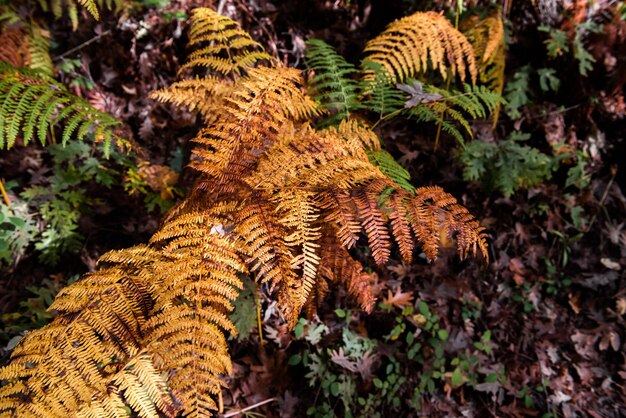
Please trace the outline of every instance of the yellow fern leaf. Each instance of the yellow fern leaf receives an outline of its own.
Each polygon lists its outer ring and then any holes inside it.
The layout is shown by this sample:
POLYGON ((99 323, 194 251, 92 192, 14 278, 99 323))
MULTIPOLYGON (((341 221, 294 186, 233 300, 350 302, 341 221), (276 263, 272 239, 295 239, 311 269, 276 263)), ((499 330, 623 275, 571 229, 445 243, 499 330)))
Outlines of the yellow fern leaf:
POLYGON ((392 78, 392 82, 402 82, 423 72, 430 66, 435 70, 439 71, 444 80, 448 77, 447 70, 453 75, 457 75, 464 81, 468 72, 472 81, 476 83, 477 69, 473 48, 467 40, 443 15, 433 12, 419 12, 391 23, 382 34, 367 43, 365 49, 366 59, 381 64, 392 78))
POLYGON ((214 77, 207 77, 205 78, 198 78, 176 82, 167 88, 155 91, 150 94, 151 98, 162 103, 169 103, 179 107, 186 107, 192 112, 196 111, 200 113, 208 125, 217 122, 224 100, 233 90, 232 85, 226 81, 221 80, 214 77))
POLYGON ((262 191, 255 191, 243 205, 234 222, 235 229, 242 242, 244 250, 249 258, 250 271, 256 273, 261 282, 270 282, 273 288, 277 286, 288 286, 295 282, 296 277, 290 265, 293 255, 285 242, 286 230, 275 218, 275 207, 269 203, 267 192, 262 191))
POLYGON ((198 170, 217 180, 213 187, 217 190, 222 189, 229 190, 241 179, 242 175, 252 170, 260 154, 264 153, 278 140, 281 127, 285 120, 295 121, 305 119, 317 114, 316 105, 310 98, 306 97, 300 88, 302 81, 300 71, 292 69, 260 67, 249 71, 249 75, 238 83, 238 87, 224 106, 224 121, 201 132, 196 141, 203 146, 193 152, 202 159, 192 165, 198 170))
POLYGON ((262 47, 250 37, 248 33, 240 29, 237 23, 226 17, 220 15, 208 8, 197 8, 192 13, 189 46, 197 49, 190 54, 188 61, 182 66, 180 70, 196 67, 207 68, 223 76, 241 75, 258 62, 275 63, 274 59, 264 51, 262 47))

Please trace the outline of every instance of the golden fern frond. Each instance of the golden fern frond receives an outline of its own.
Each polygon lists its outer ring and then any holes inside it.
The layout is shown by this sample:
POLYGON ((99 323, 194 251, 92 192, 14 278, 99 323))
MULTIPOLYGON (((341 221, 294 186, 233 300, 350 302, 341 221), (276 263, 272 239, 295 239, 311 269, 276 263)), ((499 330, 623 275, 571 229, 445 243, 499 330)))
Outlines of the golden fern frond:
POLYGON ((315 103, 301 91, 302 79, 299 71, 282 67, 276 68, 260 67, 250 70, 248 76, 238 83, 237 88, 227 100, 223 110, 224 120, 218 125, 203 130, 195 141, 204 146, 193 151, 202 159, 192 165, 198 170, 205 173, 211 178, 216 179, 215 189, 228 188, 239 181, 244 173, 251 172, 260 155, 267 151, 278 140, 283 124, 287 121, 296 121, 309 118, 317 113, 315 103))
POLYGON ((448 78, 448 71, 462 80, 466 79, 466 71, 470 75, 472 82, 476 83, 477 73, 477 67, 474 51, 471 45, 467 40, 443 15, 433 12, 418 12, 391 23, 382 34, 367 43, 365 48, 366 60, 381 64, 392 78, 394 83, 400 83, 425 71, 430 65, 433 70, 438 70, 444 80, 448 78))
POLYGON ((13 352, 11 367, 0 369, 0 380, 9 381, 7 385, 0 387, 0 413, 10 414, 25 411, 32 417, 70 417, 82 405, 107 392, 111 377, 138 353, 150 304, 144 302, 149 299, 147 291, 151 267, 159 255, 145 245, 131 249, 117 252, 107 261, 111 266, 90 275, 63 290, 49 309, 59 312, 56 318, 50 325, 26 335, 13 352), (14 392, 16 387, 22 388, 19 393, 14 392))
POLYGON ((157 367, 161 370, 169 370, 168 386, 180 404, 184 415, 211 416, 210 411, 218 408, 211 397, 222 390, 218 375, 230 373, 232 368, 225 336, 225 331, 236 335, 236 329, 227 316, 243 285, 237 274, 246 270, 233 239, 223 229, 228 220, 227 215, 235 209, 235 204, 221 204, 208 211, 183 214, 165 225, 151 240, 152 245, 160 249, 166 259, 155 263, 156 273, 154 279, 153 292, 155 296, 155 305, 146 326, 145 344, 149 353, 158 357, 157 367))
POLYGON ((189 46, 197 49, 190 54, 188 61, 181 67, 181 71, 187 68, 199 67, 208 69, 223 76, 242 75, 258 62, 275 63, 274 59, 264 51, 260 44, 254 41, 249 34, 241 29, 236 22, 208 8, 198 8, 193 11, 191 19, 191 25, 189 46))
POLYGON ((336 131, 338 135, 342 137, 346 142, 350 151, 354 152, 370 150, 377 150, 381 148, 380 140, 373 130, 362 122, 355 119, 350 119, 348 120, 343 120, 336 129, 334 126, 329 128, 330 133, 336 131))
POLYGON ((72 24, 73 30, 76 30, 78 26, 78 5, 85 9, 95 20, 100 20, 100 14, 99 9, 118 10, 122 7, 124 0, 39 0, 40 6, 46 11, 50 10, 57 19, 63 16, 64 11, 66 11, 72 24))
POLYGON ((281 216, 279 221, 287 230, 287 234, 284 239, 286 244, 297 249, 300 252, 291 259, 291 268, 302 270, 302 281, 299 285, 299 295, 295 303, 300 307, 304 305, 315 281, 319 259, 318 251, 319 245, 318 241, 321 235, 319 227, 314 225, 319 216, 318 211, 313 204, 314 192, 295 188, 281 190, 272 197, 277 203, 276 210, 281 216))
POLYGON ((94 18, 94 19, 99 20, 99 13, 97 5, 95 0, 77 0, 79 4, 87 10, 94 18))
POLYGON ((259 187, 277 190, 287 187, 306 188, 310 190, 321 190, 331 185, 346 189, 381 175, 378 171, 373 169, 362 146, 351 145, 347 139, 334 129, 315 131, 309 124, 295 125, 287 123, 283 127, 279 140, 260 160, 255 171, 247 181, 251 188, 259 187))
POLYGON ((225 81, 212 77, 207 77, 188 80, 179 81, 166 88, 154 91, 150 95, 151 98, 162 103, 169 103, 178 107, 187 107, 191 112, 198 111, 208 125, 216 122, 225 98, 231 93, 233 89, 232 85, 225 81))
MULTIPOLYGON (((505 35, 503 22, 499 10, 492 15, 484 19, 474 16, 468 19, 463 25, 463 30, 468 40, 472 43, 478 63, 478 68, 479 80, 497 94, 502 95, 504 84, 505 60, 505 35)), ((497 122, 500 108, 500 102, 493 112, 493 120, 494 127, 497 122)))
POLYGON ((234 219, 234 228, 242 242, 243 251, 248 255, 248 263, 250 271, 256 274, 258 279, 261 283, 270 282, 272 287, 285 285, 290 286, 297 278, 291 266, 292 253, 285 242, 286 230, 284 226, 276 220, 274 205, 270 204, 267 193, 263 191, 254 191, 244 203, 234 219))
MULTIPOLYGON (((78 29, 78 12, 77 3, 86 10, 96 20, 100 20, 98 5, 103 6, 103 0, 43 0, 38 3, 43 7, 44 11, 50 10, 53 14, 55 18, 60 19, 63 15, 66 10, 72 24, 73 30, 78 29)), ((122 4, 122 0, 113 0, 117 7, 122 4)), ((111 8, 111 1, 107 1, 105 4, 111 8)))
POLYGON ((83 405, 76 414, 76 418, 96 418, 105 417, 124 418, 128 417, 128 406, 142 418, 152 418, 160 415, 157 411, 163 411, 169 416, 175 416, 175 401, 171 396, 164 375, 155 368, 153 360, 146 351, 142 351, 126 364, 127 365, 110 379, 107 392, 91 400, 89 404, 83 405))

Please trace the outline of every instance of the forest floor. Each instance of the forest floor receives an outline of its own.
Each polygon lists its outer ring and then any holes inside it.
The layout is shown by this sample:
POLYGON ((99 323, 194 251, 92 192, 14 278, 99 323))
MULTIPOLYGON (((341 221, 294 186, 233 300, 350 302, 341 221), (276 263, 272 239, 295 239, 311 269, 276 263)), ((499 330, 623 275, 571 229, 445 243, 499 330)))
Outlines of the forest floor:
MULTIPOLYGON (((551 155, 554 141, 585 155, 580 187, 567 180, 575 161, 565 161, 540 181, 509 193, 464 178, 458 143, 446 137, 434 148, 435 127, 405 121, 382 124, 376 129, 386 148, 408 170, 415 185, 439 185, 456 197, 486 227, 489 237, 489 262, 471 258, 461 261, 453 248, 446 248, 433 264, 420 256, 411 266, 394 259, 386 270, 372 266, 378 277, 375 287, 380 304, 367 316, 340 290, 332 291, 314 319, 300 321, 293 332, 287 329, 261 287, 263 335, 257 330, 252 292, 245 293, 235 321, 247 332, 230 343, 235 368, 223 396, 224 416, 265 416, 272 417, 335 416, 558 417, 625 417, 626 345, 626 198, 624 92, 626 77, 626 23, 596 11, 594 19, 605 29, 586 38, 586 48, 596 61, 588 76, 581 75, 575 59, 566 55, 552 61, 545 51, 545 32, 536 28, 549 18, 529 2, 516 2, 507 14, 507 86, 519 81, 523 74, 531 74, 526 99, 517 114, 503 110, 494 130, 489 120, 471 123, 476 136, 495 143, 517 130, 529 133, 528 147, 551 155), (545 92, 534 77, 550 65, 560 83, 559 91, 545 92), (244 415, 234 413, 252 406, 244 415)), ((187 19, 192 9, 208 2, 145 0, 120 13, 103 11, 100 23, 85 18, 75 32, 65 19, 51 21, 52 53, 61 80, 77 94, 125 123, 144 160, 179 173, 171 196, 155 185, 150 201, 143 193, 129 194, 121 183, 129 178, 118 174, 114 188, 89 180, 80 191, 93 200, 77 221, 78 249, 44 264, 33 249, 2 270, 0 304, 0 362, 5 363, 16 336, 50 319, 45 310, 56 292, 79 274, 95 269, 95 260, 106 251, 147 241, 158 227, 162 211, 190 187, 195 173, 185 168, 192 138, 201 124, 194 114, 152 101, 147 94, 175 82, 180 65, 186 60, 187 19)), ((242 24, 270 53, 288 65, 304 68, 304 40, 314 37, 332 44, 350 61, 357 63, 365 43, 392 21, 426 5, 408 1, 231 1, 222 2, 222 12, 242 24)), ((0 154, 0 178, 14 182, 10 197, 32 185, 48 187, 59 166, 68 171, 62 157, 38 146, 18 147, 0 154)), ((566 34, 573 18, 550 21, 566 34)), ((123 164, 111 161, 111 173, 122 173, 123 164)), ((453 2, 431 1, 429 6, 441 9, 453 2)), ((94 153, 87 150, 81 165, 94 153)), ((506 88, 510 98, 516 87, 506 88)))

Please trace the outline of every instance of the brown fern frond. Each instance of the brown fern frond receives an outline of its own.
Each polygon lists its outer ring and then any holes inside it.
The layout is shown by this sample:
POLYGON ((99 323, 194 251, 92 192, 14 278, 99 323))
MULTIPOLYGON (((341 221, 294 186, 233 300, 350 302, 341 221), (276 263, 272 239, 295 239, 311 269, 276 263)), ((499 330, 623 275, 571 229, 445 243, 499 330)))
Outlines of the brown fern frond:
POLYGON ((347 249, 352 248, 358 240, 362 227, 358 217, 358 211, 354 201, 348 192, 331 186, 330 188, 318 196, 318 206, 325 211, 326 215, 324 221, 333 223, 337 225, 337 236, 342 245, 347 249))
POLYGON ((286 230, 284 226, 276 220, 275 211, 275 206, 270 204, 267 193, 263 191, 255 191, 242 207, 235 217, 234 224, 235 231, 242 241, 244 251, 249 258, 247 262, 250 267, 250 271, 256 273, 258 279, 261 283, 268 282, 272 283, 272 288, 285 282, 287 286, 296 281, 296 276, 291 266, 292 253, 285 242, 286 230))
POLYGON ((372 276, 364 271, 361 263, 352 258, 341 242, 336 239, 337 232, 330 229, 328 233, 324 238, 322 242, 321 249, 320 276, 325 279, 336 284, 342 284, 346 286, 349 294, 356 299, 360 306, 367 312, 371 312, 375 302, 375 298, 371 289, 372 276))
POLYGON ((451 239, 455 238, 457 242, 457 249, 462 259, 471 252, 475 256, 479 249, 483 256, 487 256, 486 236, 484 229, 464 207, 458 204, 455 198, 439 187, 430 186, 419 188, 415 191, 415 197, 411 200, 408 208, 411 219, 411 225, 428 258, 432 260, 436 259, 438 252, 440 231, 443 230, 451 239))
POLYGON ((361 188, 351 192, 368 239, 368 244, 372 251, 372 255, 376 263, 380 265, 384 264, 389 260, 391 246, 389 234, 387 227, 387 219, 379 205, 379 197, 383 190, 387 187, 388 183, 383 181, 372 183, 365 188, 361 188))
POLYGON ((399 250, 404 262, 408 264, 412 262, 412 255, 414 247, 413 235, 411 233, 411 227, 409 217, 409 212, 407 207, 409 196, 405 193, 400 192, 391 194, 385 204, 388 209, 388 214, 391 225, 392 234, 398 246, 399 250))
POLYGON ((394 83, 401 83, 410 78, 425 71, 430 65, 433 70, 438 70, 444 80, 448 77, 447 71, 464 81, 466 77, 466 71, 470 75, 472 82, 476 83, 477 69, 474 51, 471 45, 467 40, 443 15, 433 12, 418 12, 391 23, 382 34, 367 43, 365 49, 366 59, 382 65, 393 79, 394 83))
POLYGON ((196 49, 191 53, 187 62, 181 67, 181 71, 187 68, 199 67, 208 69, 223 76, 242 75, 249 69, 259 62, 275 63, 274 59, 264 51, 260 44, 254 41, 247 32, 243 31, 236 22, 208 8, 197 8, 192 13, 189 46, 196 49))
POLYGON ((0 60, 5 62, 16 68, 26 67, 30 61, 30 57, 28 53, 29 44, 28 39, 22 31, 18 29, 5 29, 0 35, 0 60))

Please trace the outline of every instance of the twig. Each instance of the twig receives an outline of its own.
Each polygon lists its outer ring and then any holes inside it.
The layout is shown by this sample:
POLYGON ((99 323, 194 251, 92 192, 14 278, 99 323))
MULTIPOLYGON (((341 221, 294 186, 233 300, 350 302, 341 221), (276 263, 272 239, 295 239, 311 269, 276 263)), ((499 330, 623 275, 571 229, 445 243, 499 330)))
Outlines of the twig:
POLYGON ((277 401, 277 398, 273 397, 257 403, 249 406, 245 408, 234 411, 229 412, 221 416, 225 418, 233 417, 244 412, 251 410, 268 403, 272 402, 277 401))
POLYGON ((66 56, 71 54, 97 41, 103 37, 111 34, 111 30, 106 30, 106 31, 92 38, 73 48, 65 52, 64 53, 53 58, 54 61, 58 61, 66 56))
POLYGON ((259 289, 259 286, 257 282, 255 282, 255 293, 254 295, 256 311, 257 319, 257 323, 259 339, 260 346, 263 347, 264 345, 264 341, 262 328, 261 309, 259 289))
POLYGON ((226 2, 226 0, 220 0, 220 1, 216 10, 216 13, 222 15, 222 12, 226 2))
POLYGON ((11 203, 8 195, 4 187, 4 183, 2 179, 0 179, 0 191, 2 195, 4 201, 7 206, 10 207, 11 205, 11 203))

